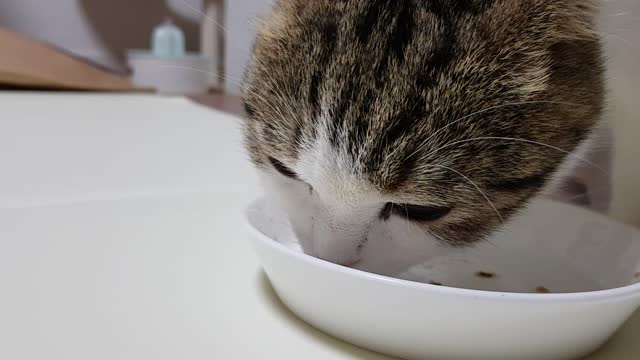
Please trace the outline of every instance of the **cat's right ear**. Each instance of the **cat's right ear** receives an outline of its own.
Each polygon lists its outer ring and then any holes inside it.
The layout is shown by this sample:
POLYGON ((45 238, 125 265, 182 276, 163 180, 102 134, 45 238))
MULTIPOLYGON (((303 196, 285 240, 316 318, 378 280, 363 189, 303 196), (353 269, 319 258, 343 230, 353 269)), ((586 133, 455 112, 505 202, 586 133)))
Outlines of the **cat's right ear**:
POLYGON ((501 6, 494 6, 488 22, 492 28, 491 32, 497 39, 501 39, 510 34, 519 34, 522 43, 534 41, 542 41, 551 44, 568 41, 595 40, 599 37, 596 28, 596 16, 599 10, 596 0, 510 0, 501 6))
POLYGON ((556 16, 552 29, 551 37, 557 41, 576 40, 594 40, 598 38, 598 33, 596 29, 596 16, 599 10, 595 0, 557 0, 554 5, 556 5, 556 16))
POLYGON ((294 12, 299 11, 304 8, 304 6, 308 4, 310 0, 275 0, 275 3, 274 10, 278 10, 290 12, 294 12))
POLYGON ((290 15, 300 15, 307 11, 314 12, 319 9, 325 8, 329 8, 334 9, 344 4, 346 0, 275 0, 274 10, 278 10, 286 12, 290 15))
POLYGON ((312 5, 312 1, 308 0, 276 0, 268 17, 258 18, 257 27, 259 37, 266 39, 270 39, 287 38, 290 34, 295 32, 296 25, 305 15, 306 9, 312 5))

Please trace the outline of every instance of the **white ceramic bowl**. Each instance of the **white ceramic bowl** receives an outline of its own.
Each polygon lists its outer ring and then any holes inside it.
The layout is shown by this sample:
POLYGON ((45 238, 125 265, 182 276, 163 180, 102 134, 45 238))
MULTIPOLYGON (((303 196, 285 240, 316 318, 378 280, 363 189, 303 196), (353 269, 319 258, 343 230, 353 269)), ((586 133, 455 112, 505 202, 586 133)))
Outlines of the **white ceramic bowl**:
MULTIPOLYGON (((508 287, 503 292, 477 290, 440 286, 403 280, 339 266, 299 253, 291 242, 287 222, 263 200, 255 202, 248 210, 249 233, 262 264, 277 294, 288 308, 311 325, 343 340, 375 351, 408 359, 471 359, 475 360, 554 359, 575 359, 596 350, 640 307, 640 285, 636 283, 640 266, 640 238, 635 230, 584 210, 557 203, 545 202, 534 205, 529 215, 514 221, 520 232, 512 231, 505 235, 513 246, 500 247, 500 251, 490 250, 486 261, 510 258, 497 265, 503 278, 512 270, 521 281, 507 280, 497 287, 508 287), (555 292, 550 294, 507 292, 509 286, 525 289, 553 283, 555 292), (596 291, 566 292, 575 283, 581 284, 577 288, 596 291)), ((475 285, 460 276, 447 279, 452 283, 464 283, 466 287, 480 286, 491 279, 479 279, 475 285)), ((470 258, 484 256, 481 251, 464 254, 470 258)), ((480 263, 463 260, 457 264, 480 263)), ((446 268, 455 270, 449 261, 446 268)), ((487 262, 480 262, 485 266, 492 266, 487 262)))

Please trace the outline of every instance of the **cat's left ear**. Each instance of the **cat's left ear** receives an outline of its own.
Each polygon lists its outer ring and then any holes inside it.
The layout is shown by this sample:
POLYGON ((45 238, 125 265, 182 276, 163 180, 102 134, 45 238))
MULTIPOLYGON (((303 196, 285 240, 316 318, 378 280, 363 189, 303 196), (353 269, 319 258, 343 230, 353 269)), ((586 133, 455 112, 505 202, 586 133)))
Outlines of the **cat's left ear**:
POLYGON ((557 41, 576 40, 594 40, 598 38, 598 32, 596 29, 596 19, 599 9, 595 0, 553 0, 554 14, 555 19, 549 35, 557 41))
POLYGON ((285 38, 291 35, 295 30, 296 23, 299 23, 304 16, 306 10, 310 5, 310 0, 275 0, 269 16, 265 17, 259 18, 257 22, 257 28, 258 36, 267 39, 272 39, 285 38))
POLYGON ((595 0, 508 0, 501 6, 494 6, 487 21, 492 26, 491 33, 498 40, 516 35, 520 43, 525 44, 535 42, 555 43, 580 40, 595 40, 599 37, 596 28, 596 16, 599 10, 595 0))

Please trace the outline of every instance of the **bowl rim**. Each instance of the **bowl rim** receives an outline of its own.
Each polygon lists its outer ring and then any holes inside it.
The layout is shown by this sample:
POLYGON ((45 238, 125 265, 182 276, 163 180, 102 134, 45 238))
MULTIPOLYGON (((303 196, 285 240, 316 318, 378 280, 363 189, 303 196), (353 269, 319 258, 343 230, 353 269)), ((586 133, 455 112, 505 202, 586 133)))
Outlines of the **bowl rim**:
POLYGON ((552 303, 585 302, 593 303, 598 302, 609 302, 636 297, 640 297, 640 282, 625 286, 584 292, 556 293, 523 293, 480 290, 443 286, 423 283, 372 273, 362 270, 341 266, 291 249, 266 235, 253 225, 250 216, 251 211, 260 203, 266 200, 263 198, 254 199, 245 209, 244 216, 245 227, 248 228, 253 241, 259 241, 275 251, 291 256, 300 261, 325 271, 337 272, 349 277, 382 283, 391 286, 405 287, 420 291, 425 291, 442 295, 464 297, 476 300, 488 300, 510 302, 552 303))

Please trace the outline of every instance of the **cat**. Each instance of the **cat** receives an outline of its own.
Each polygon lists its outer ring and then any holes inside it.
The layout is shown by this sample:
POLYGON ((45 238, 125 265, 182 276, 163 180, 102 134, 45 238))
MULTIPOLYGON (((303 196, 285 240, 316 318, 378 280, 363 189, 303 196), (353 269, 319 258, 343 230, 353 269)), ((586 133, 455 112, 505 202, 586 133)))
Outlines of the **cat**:
POLYGON ((277 0, 271 15, 260 25, 243 86, 243 99, 247 116, 245 124, 245 145, 270 195, 284 208, 306 254, 349 267, 359 261, 372 226, 398 216, 423 230, 426 238, 455 247, 465 247, 487 239, 536 197, 553 190, 582 158, 601 124, 605 93, 604 64, 600 39, 595 29, 596 5, 589 0, 277 0))

